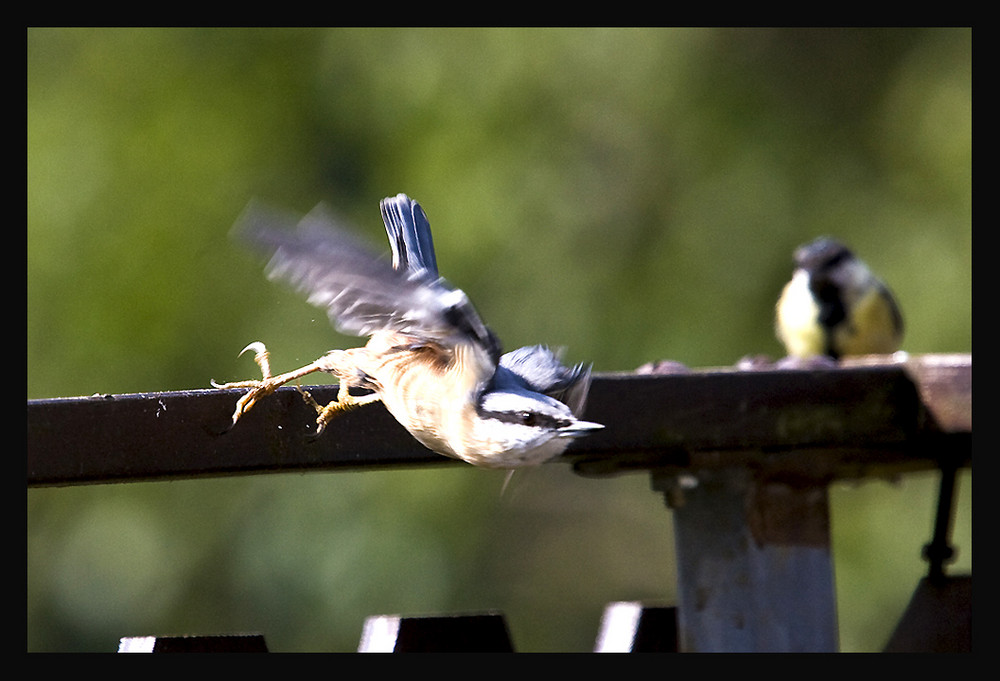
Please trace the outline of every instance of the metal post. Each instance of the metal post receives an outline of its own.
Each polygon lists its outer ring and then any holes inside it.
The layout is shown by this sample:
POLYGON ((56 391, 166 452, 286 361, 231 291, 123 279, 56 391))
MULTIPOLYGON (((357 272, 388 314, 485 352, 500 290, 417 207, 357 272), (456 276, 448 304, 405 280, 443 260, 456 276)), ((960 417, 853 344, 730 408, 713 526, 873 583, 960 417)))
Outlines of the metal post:
POLYGON ((758 479, 747 470, 735 468, 674 476, 653 475, 653 488, 664 492, 673 512, 678 565, 678 645, 681 652, 832 652, 838 650, 838 641, 827 492, 823 484, 804 484, 758 479))

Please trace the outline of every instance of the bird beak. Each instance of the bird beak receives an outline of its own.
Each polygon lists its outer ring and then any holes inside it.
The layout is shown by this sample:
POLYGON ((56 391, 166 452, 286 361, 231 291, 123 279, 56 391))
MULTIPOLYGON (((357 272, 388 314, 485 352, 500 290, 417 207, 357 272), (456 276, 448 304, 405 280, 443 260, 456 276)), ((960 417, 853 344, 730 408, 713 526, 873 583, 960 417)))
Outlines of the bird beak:
POLYGON ((576 421, 571 424, 564 427, 559 430, 559 437, 580 437, 588 434, 593 431, 603 429, 604 425, 594 422, 580 421, 576 421))

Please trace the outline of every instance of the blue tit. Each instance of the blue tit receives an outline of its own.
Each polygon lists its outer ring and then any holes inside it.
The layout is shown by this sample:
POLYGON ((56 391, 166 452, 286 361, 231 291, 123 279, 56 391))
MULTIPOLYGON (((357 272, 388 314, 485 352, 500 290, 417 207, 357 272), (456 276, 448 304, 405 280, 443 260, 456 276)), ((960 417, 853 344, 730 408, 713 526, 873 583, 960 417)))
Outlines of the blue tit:
POLYGON ((792 278, 785 286, 776 307, 776 333, 790 357, 801 358, 823 356, 838 359, 848 356, 892 353, 899 349, 903 334, 903 320, 898 306, 888 286, 844 245, 829 237, 821 237, 796 249, 794 256, 795 268, 792 278))

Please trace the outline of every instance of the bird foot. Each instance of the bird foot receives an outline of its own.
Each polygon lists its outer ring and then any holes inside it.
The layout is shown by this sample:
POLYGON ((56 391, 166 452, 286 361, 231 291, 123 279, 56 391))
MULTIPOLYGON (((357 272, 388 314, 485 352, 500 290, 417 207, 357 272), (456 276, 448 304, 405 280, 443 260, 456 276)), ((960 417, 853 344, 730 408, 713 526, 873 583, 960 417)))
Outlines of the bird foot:
MULTIPOLYGON (((318 371, 339 374, 333 360, 344 353, 333 352, 299 369, 276 376, 272 376, 269 360, 269 353, 264 344, 258 341, 250 344, 241 351, 240 356, 250 350, 255 351, 254 359, 262 371, 262 379, 240 381, 221 384, 211 381, 212 386, 219 389, 229 389, 250 388, 239 400, 233 414, 230 429, 235 426, 239 419, 251 409, 258 400, 276 391, 279 387, 308 374, 318 371)), ((317 413, 317 427, 316 436, 322 433, 326 426, 337 414, 379 400, 379 395, 375 393, 358 397, 350 394, 346 382, 341 378, 337 399, 324 406, 317 403, 310 393, 298 385, 296 387, 306 403, 313 407, 317 413)))
POLYGON ((255 354, 254 359, 262 371, 262 380, 248 380, 219 384, 213 379, 210 384, 217 389, 251 388, 250 390, 239 399, 232 417, 230 428, 234 427, 240 418, 253 407, 259 399, 273 393, 277 388, 291 380, 284 375, 276 377, 272 376, 269 361, 269 353, 264 344, 258 341, 250 344, 239 353, 240 357, 249 350, 254 350, 255 354))
POLYGON ((329 422, 340 413, 352 410, 360 406, 380 400, 378 394, 374 393, 362 396, 351 395, 345 382, 340 381, 337 399, 325 405, 321 405, 313 398, 311 394, 300 386, 295 386, 306 403, 313 407, 317 414, 316 422, 317 426, 315 436, 319 436, 325 429, 329 422))

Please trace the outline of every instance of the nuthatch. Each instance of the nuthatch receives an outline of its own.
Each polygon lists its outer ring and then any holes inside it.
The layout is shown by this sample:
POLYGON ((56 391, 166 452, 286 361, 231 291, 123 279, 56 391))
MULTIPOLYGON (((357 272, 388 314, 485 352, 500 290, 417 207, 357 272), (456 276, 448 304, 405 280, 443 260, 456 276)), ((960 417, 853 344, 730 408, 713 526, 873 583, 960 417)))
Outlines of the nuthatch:
POLYGON ((821 237, 796 249, 794 257, 796 266, 792 278, 784 288, 776 307, 776 332, 790 357, 803 358, 825 356, 835 359, 853 355, 890 354, 900 348, 903 332, 903 321, 897 303, 887 286, 859 259, 844 245, 829 237, 821 237))
POLYGON ((260 399, 287 383, 317 371, 330 373, 339 379, 338 399, 322 407, 300 388, 305 399, 317 410, 317 435, 339 412, 378 401, 421 443, 437 453, 483 467, 512 468, 539 464, 562 453, 572 439, 604 427, 581 419, 590 385, 590 365, 563 366, 554 352, 543 346, 530 346, 502 355, 498 339, 479 317, 466 295, 439 276, 429 223, 419 203, 402 194, 382 200, 381 210, 392 252, 392 263, 371 253, 358 239, 332 222, 319 207, 288 230, 288 217, 253 205, 242 218, 236 234, 271 255, 268 276, 286 280, 308 296, 309 302, 324 309, 340 332, 371 337, 364 347, 332 351, 300 369, 272 377, 267 349, 260 341, 249 345, 263 374, 263 379, 213 385, 218 388, 250 388, 238 401, 232 420, 233 425, 260 399), (351 387, 372 391, 360 397, 349 393, 351 387))

